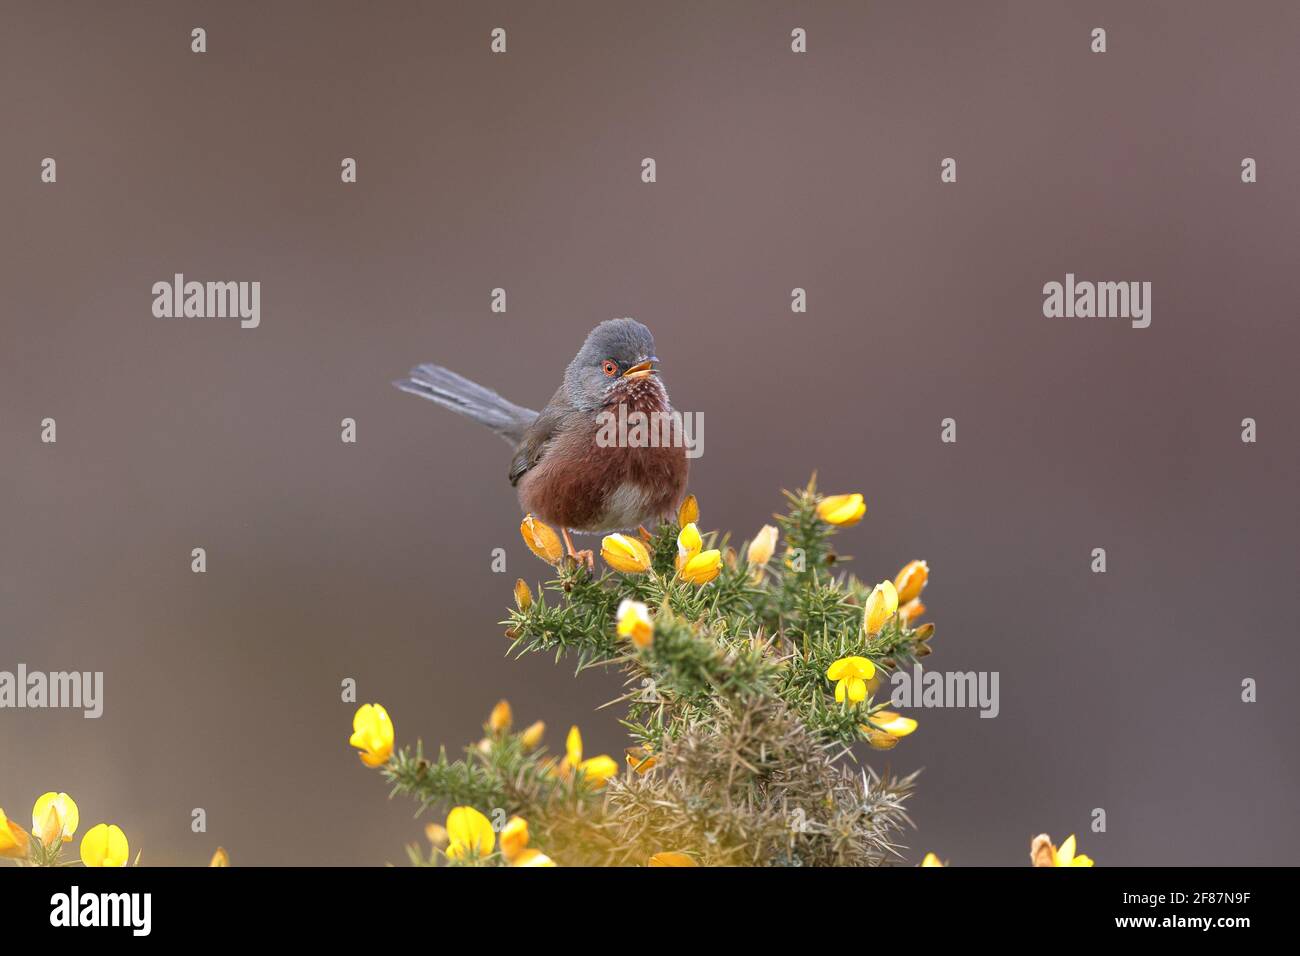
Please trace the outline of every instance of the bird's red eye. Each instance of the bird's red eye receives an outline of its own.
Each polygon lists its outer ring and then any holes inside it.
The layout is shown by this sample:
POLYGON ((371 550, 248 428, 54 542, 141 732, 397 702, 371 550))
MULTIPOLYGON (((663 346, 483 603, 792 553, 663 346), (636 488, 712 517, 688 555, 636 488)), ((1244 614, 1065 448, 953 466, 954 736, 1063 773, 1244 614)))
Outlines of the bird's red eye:
POLYGON ((607 359, 602 362, 602 370, 607 377, 614 377, 617 372, 617 363, 611 359, 607 359))

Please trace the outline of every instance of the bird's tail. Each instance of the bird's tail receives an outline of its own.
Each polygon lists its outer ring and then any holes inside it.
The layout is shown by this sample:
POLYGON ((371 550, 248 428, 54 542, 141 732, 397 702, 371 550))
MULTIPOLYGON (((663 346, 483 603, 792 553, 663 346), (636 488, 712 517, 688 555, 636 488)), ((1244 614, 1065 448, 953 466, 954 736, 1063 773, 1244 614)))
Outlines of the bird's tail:
POLYGON ((520 442, 526 429, 537 417, 537 412, 511 403, 495 392, 443 367, 433 364, 422 364, 412 369, 407 378, 395 381, 393 385, 403 391, 420 396, 485 425, 514 445, 520 442))

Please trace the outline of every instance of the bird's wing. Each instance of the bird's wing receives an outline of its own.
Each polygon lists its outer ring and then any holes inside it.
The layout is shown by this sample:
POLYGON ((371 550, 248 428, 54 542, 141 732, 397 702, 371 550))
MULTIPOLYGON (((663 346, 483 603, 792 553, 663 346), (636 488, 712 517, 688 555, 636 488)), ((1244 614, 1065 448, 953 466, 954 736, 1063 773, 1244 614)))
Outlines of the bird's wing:
POLYGON ((525 432, 522 441, 518 446, 509 473, 509 479, 512 486, 516 485, 521 477, 541 461, 553 438, 562 429, 566 416, 573 411, 561 387, 525 432))

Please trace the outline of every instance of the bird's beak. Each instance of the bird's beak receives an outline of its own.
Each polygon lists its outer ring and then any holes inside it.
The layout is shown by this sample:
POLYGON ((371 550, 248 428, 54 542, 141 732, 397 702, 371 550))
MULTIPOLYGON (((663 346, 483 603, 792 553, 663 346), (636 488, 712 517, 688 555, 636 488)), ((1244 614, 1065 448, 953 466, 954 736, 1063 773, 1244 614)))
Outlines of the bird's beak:
POLYGON ((646 378, 656 373, 657 370, 653 367, 653 363, 657 360, 652 359, 638 363, 628 368, 621 377, 625 379, 633 380, 646 378))

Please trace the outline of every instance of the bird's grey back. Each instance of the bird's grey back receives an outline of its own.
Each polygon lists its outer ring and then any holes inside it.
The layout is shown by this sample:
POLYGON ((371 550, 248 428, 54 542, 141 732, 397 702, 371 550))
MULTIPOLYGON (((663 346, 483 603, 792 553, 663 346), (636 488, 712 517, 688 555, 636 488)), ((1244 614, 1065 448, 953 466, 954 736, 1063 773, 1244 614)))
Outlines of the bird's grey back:
POLYGON ((536 411, 511 403, 496 392, 470 380, 444 367, 433 364, 423 364, 412 369, 407 378, 395 381, 393 385, 403 391, 420 396, 487 426, 513 446, 517 446, 522 440, 526 431, 539 415, 536 411))

